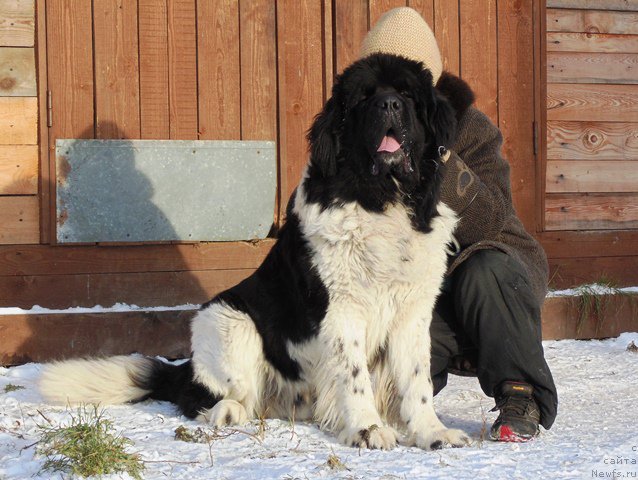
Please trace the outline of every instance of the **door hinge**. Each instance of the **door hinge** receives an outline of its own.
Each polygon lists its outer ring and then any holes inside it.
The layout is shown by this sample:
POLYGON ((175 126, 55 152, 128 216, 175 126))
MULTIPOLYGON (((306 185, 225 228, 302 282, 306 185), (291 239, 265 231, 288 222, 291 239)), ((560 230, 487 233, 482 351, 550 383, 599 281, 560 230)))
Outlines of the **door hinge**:
POLYGON ((52 127, 52 92, 48 89, 46 93, 47 95, 47 125, 49 128, 52 127))

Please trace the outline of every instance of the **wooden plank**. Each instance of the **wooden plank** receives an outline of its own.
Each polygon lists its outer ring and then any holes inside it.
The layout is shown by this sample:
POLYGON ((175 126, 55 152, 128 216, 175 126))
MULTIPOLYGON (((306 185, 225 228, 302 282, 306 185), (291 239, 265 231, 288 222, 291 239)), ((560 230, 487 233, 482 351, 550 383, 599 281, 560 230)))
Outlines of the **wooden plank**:
POLYGON ((638 119, 638 85, 570 84, 548 84, 547 89, 547 120, 626 122, 638 119))
POLYGON ((0 146, 0 195, 34 195, 38 193, 38 147, 35 145, 15 145, 13 146, 0 146))
POLYGON ((601 300, 602 307, 600 317, 594 312, 585 319, 581 319, 582 310, 580 297, 558 297, 548 298, 543 305, 541 316, 543 336, 543 340, 608 338, 617 336, 624 332, 638 330, 638 296, 626 294, 606 296, 601 300))
POLYGON ((511 165, 511 185, 514 206, 522 222, 528 231, 535 231, 536 225, 535 205, 541 200, 536 198, 537 192, 533 126, 534 116, 534 57, 531 53, 534 49, 533 1, 521 2, 497 2, 498 42, 498 104, 499 126, 505 140, 502 150, 511 165))
POLYGON ((552 121, 547 123, 547 159, 566 160, 570 159, 583 160, 630 160, 638 158, 638 123, 620 122, 580 122, 552 121))
MULTIPOLYGON (((50 131, 48 121, 48 115, 40 114, 39 119, 39 176, 40 220, 40 243, 49 243, 54 236, 53 228, 54 222, 51 222, 53 205, 51 191, 55 187, 51 184, 54 180, 49 162, 49 137, 50 131)), ((37 63, 37 71, 40 72, 37 83, 38 101, 39 112, 47 112, 48 104, 48 86, 46 46, 47 42, 46 23, 46 0, 36 0, 37 17, 37 38, 35 50, 35 55, 37 63)))
POLYGON ((638 10, 638 0, 547 0, 547 8, 554 8, 585 9, 612 10, 627 10, 629 11, 638 10))
POLYGON ((460 36, 461 48, 460 69, 462 78, 470 84, 476 96, 476 106, 489 117, 494 123, 498 125, 498 86, 496 0, 490 0, 480 3, 467 0, 460 0, 460 36))
POLYGON ((578 258, 587 263, 590 257, 610 257, 633 256, 638 257, 638 231, 624 230, 614 231, 564 231, 544 232, 537 234, 537 238, 542 244, 549 258, 557 259, 564 258, 578 258))
POLYGON ((547 32, 568 32, 622 34, 638 34, 638 12, 624 12, 592 10, 571 10, 547 9, 547 32))
POLYGON ((36 246, 0 247, 0 272, 4 275, 70 275, 103 273, 118 274, 144 272, 207 270, 253 269, 260 265, 274 243, 273 239, 254 242, 215 242, 184 244, 171 244, 135 246, 52 246, 40 245, 36 246))
MULTIPOLYGON (((235 0, 198 0, 197 5, 197 54, 199 86, 199 139, 214 139, 237 140, 241 138, 241 94, 242 76, 240 72, 240 39, 239 18, 239 2, 235 0)), ((246 80, 259 84, 255 77, 246 80)))
MULTIPOLYGON (((195 311, 146 311, 142 312, 131 312, 80 314, 67 313, 0 316, 0 335, 7 340, 0 348, 0 364, 6 366, 34 362, 44 362, 89 356, 126 355, 136 353, 148 356, 160 355, 170 359, 189 357, 191 352, 190 341, 190 323, 195 311)), ((604 322, 592 317, 583 325, 579 325, 578 299, 573 297, 554 297, 546 299, 542 311, 543 340, 574 338, 606 338, 616 336, 621 332, 637 330, 634 297, 616 296, 606 303, 604 322)))
POLYGON ((536 189, 534 214, 535 218, 535 229, 532 233, 542 232, 546 229, 544 225, 545 197, 544 184, 543 180, 546 175, 546 132, 547 112, 546 101, 547 95, 546 68, 546 57, 547 53, 546 40, 546 2, 534 2, 533 10, 534 36, 534 122, 533 126, 534 134, 536 159, 535 163, 536 189))
POLYGON ((358 59, 361 43, 369 29, 368 6, 368 0, 336 0, 334 3, 334 31, 335 51, 334 49, 335 74, 339 74, 349 65, 358 59))
POLYGON ((59 138, 95 138, 93 47, 93 28, 92 15, 92 0, 77 0, 72 3, 64 0, 39 1, 38 20, 46 17, 46 27, 38 29, 38 48, 46 44, 46 49, 39 57, 46 57, 42 60, 40 72, 46 71, 46 85, 49 91, 40 92, 40 103, 46 105, 49 97, 51 102, 50 128, 46 114, 41 117, 48 129, 47 141, 49 148, 40 161, 48 167, 42 178, 47 184, 41 190, 48 193, 49 200, 46 204, 43 197, 43 225, 48 226, 45 236, 47 241, 55 242, 55 220, 56 216, 55 201, 55 141, 59 138), (42 42, 41 30, 46 32, 46 42, 42 42), (41 14, 46 7, 46 16, 41 14))
POLYGON ((140 98, 140 139, 170 139, 169 87, 167 9, 166 0, 139 0, 139 56, 140 98))
POLYGON ((92 21, 86 21, 92 18, 92 0, 75 0, 71 3, 65 0, 50 0, 46 2, 48 81, 52 102, 52 115, 51 142, 53 146, 56 138, 94 138, 94 114, 93 103, 94 87, 92 46, 93 40, 92 21))
POLYGON ((424 19, 434 31, 435 20, 434 22, 434 0, 408 0, 408 6, 416 10, 424 19))
POLYGON ((255 2, 251 0, 242 0, 240 4, 241 54, 241 138, 247 140, 276 140, 277 134, 277 96, 276 11, 274 2, 255 2))
POLYGON ((638 192, 638 164, 635 160, 629 161, 580 161, 570 160, 566 161, 547 161, 546 193, 581 193, 610 192, 614 193, 625 192, 638 192))
POLYGON ((383 14, 390 10, 394 8, 407 6, 406 0, 369 0, 369 16, 368 14, 370 28, 374 25, 383 14))
POLYGON ((459 3, 447 0, 434 0, 434 29, 435 35, 441 54, 443 62, 443 69, 456 75, 460 75, 460 44, 459 3))
POLYGON ((94 0, 93 5, 95 77, 96 138, 105 139, 140 138, 138 43, 137 16, 137 1, 123 0, 94 0))
POLYGON ((631 194, 548 194, 546 200, 546 230, 600 230, 623 229, 638 229, 638 194, 631 194))
POLYGON ((547 35, 547 47, 548 51, 559 52, 593 52, 616 53, 638 53, 638 35, 612 35, 608 34, 574 33, 549 32, 547 35))
POLYGON ((547 57, 547 81, 551 83, 597 83, 638 84, 638 79, 636 72, 638 68, 638 54, 587 53, 567 52, 548 52, 547 57))
POLYGON ((56 309, 78 306, 91 307, 96 305, 111 306, 117 303, 133 304, 146 307, 173 306, 187 303, 198 304, 206 302, 216 294, 238 283, 252 273, 253 269, 235 269, 231 270, 220 270, 116 274, 21 276, 0 277, 0 305, 9 305, 24 308, 30 308, 34 305, 56 309))
MULTIPOLYGON (((0 224, 2 227, 0 230, 0 244, 37 244, 39 241, 39 205, 37 196, 8 196, 4 197, 0 196, 0 224)), ((7 305, 1 302, 0 305, 7 305)))
POLYGON ((35 72, 35 57, 33 48, 12 48, 4 47, 0 49, 0 96, 37 96, 35 72))
POLYGON ((623 255, 615 257, 602 257, 549 259, 550 273, 550 285, 554 288, 560 289, 598 282, 602 279, 610 279, 619 286, 634 286, 638 284, 638 256, 631 256, 623 255))
POLYGON ((322 40, 321 15, 321 0, 316 0, 301 2, 294 0, 279 0, 277 4, 279 93, 279 110, 280 128, 279 141, 281 170, 280 175, 280 205, 286 205, 287 200, 299 181, 307 160, 307 146, 305 135, 314 117, 322 108, 324 95, 323 88, 318 87, 323 84, 322 40))
POLYGON ((35 34, 35 5, 33 0, 6 0, 0 2, 0 46, 29 47, 34 46, 35 34))
POLYGON ((36 97, 0 97, 0 145, 15 144, 37 145, 38 141, 37 134, 38 106, 36 97))
POLYGON ((4 315, 0 316, 0 335, 3 339, 0 349, 0 365, 12 365, 30 362, 42 362, 88 356, 125 355, 135 353, 151 356, 161 355, 167 358, 189 357, 190 353, 190 322, 195 311, 149 311, 147 312, 128 312, 93 314, 78 314, 68 313, 58 314, 4 315))
POLYGON ((170 139, 198 139, 198 107, 197 48, 197 24, 196 3, 191 0, 170 0, 168 4, 168 34, 169 56, 169 83, 170 139))
POLYGON ((334 49, 334 29, 333 0, 322 0, 323 16, 322 34, 323 38, 323 51, 324 59, 323 63, 324 73, 324 103, 331 96, 332 88, 334 82, 335 72, 334 49))

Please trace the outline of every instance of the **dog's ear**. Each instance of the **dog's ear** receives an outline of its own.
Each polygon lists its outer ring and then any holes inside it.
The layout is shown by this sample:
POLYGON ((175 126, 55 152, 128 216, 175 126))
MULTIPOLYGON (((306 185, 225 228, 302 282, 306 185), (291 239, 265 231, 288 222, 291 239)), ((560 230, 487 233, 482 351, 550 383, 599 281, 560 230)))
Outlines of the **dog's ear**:
POLYGON ((307 134, 310 150, 310 158, 311 164, 317 166, 325 177, 336 175, 337 157, 340 147, 339 132, 342 121, 342 117, 341 108, 333 96, 326 103, 322 111, 316 116, 312 125, 307 134))
POLYGON ((455 112, 449 101, 435 90, 433 88, 434 103, 434 107, 430 112, 430 120, 434 133, 435 142, 437 147, 442 146, 447 148, 451 148, 456 138, 457 124, 455 112))
POLYGON ((457 120, 458 120, 475 101, 475 96, 470 86, 462 79, 448 72, 443 71, 436 85, 436 89, 450 102, 456 113, 457 120))
POLYGON ((432 142, 436 148, 443 146, 447 148, 451 148, 456 138, 456 128, 457 124, 455 112, 450 102, 432 86, 432 78, 431 73, 427 70, 423 70, 421 77, 422 87, 421 92, 422 98, 421 102, 425 107, 422 113, 424 118, 422 119, 431 136, 432 142))

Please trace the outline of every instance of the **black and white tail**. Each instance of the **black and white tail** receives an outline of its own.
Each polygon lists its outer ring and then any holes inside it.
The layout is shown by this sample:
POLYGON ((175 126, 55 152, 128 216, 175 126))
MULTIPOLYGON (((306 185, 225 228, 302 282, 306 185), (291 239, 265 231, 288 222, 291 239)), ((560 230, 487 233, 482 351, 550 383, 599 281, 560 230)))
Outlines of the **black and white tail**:
POLYGON ((194 418, 204 409, 212 407, 217 401, 204 387, 193 382, 193 374, 190 360, 178 366, 155 359, 139 356, 116 356, 107 358, 68 360, 45 365, 40 377, 39 388, 46 400, 53 403, 64 404, 94 403, 103 405, 142 401, 148 398, 169 401, 177 404, 184 415, 194 418))

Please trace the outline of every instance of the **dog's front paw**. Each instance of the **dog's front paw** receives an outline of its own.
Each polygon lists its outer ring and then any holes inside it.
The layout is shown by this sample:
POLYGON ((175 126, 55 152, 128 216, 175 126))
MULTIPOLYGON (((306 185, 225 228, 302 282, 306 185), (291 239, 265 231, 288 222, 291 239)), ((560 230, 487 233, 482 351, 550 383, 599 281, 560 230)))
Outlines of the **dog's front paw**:
POLYGON ((213 426, 220 427, 230 425, 241 425, 247 423, 248 419, 248 415, 244 406, 235 400, 224 399, 220 401, 211 408, 201 413, 197 418, 200 420, 213 426))
POLYGON ((397 433, 393 428, 386 426, 379 426, 374 424, 366 428, 347 428, 342 431, 339 436, 339 440, 343 443, 349 446, 363 448, 388 450, 394 448, 397 443, 397 433))
POLYGON ((457 429, 442 429, 440 430, 436 430, 424 435, 416 435, 416 446, 428 450, 435 450, 447 447, 452 447, 456 448, 466 446, 471 443, 471 439, 464 431, 457 429))

